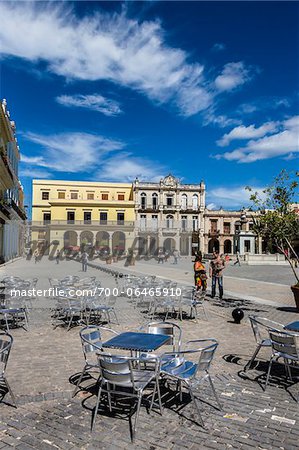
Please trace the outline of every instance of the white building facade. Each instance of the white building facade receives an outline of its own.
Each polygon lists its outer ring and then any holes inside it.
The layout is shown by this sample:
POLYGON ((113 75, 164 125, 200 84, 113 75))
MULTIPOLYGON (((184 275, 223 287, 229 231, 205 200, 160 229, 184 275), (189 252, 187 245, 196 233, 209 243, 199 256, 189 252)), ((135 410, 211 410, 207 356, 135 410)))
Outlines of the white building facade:
POLYGON ((159 248, 170 253, 175 249, 179 251, 182 255, 190 255, 204 248, 204 222, 203 217, 205 206, 205 186, 203 182, 196 184, 182 184, 180 180, 171 175, 168 175, 157 183, 151 182, 142 182, 136 179, 133 185, 134 192, 136 221, 135 223, 136 245, 139 254, 145 254, 152 255, 156 254, 159 248))

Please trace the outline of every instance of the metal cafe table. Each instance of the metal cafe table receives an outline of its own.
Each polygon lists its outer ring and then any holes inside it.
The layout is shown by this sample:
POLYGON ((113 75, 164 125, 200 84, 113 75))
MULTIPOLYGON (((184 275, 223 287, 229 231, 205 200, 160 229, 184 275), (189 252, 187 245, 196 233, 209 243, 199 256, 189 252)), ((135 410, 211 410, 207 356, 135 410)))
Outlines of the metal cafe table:
POLYGON ((103 348, 112 348, 126 350, 135 351, 136 353, 143 352, 151 352, 156 350, 171 340, 171 336, 167 335, 147 333, 135 332, 124 332, 103 343, 103 348))

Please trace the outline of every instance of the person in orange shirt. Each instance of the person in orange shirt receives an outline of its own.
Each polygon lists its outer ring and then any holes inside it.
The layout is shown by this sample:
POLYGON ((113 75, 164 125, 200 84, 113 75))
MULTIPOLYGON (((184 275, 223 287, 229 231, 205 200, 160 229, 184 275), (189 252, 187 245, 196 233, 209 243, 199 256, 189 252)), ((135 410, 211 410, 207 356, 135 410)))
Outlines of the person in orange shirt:
POLYGON ((207 287, 207 276, 205 267, 203 263, 202 264, 202 259, 201 255, 197 255, 195 259, 194 266, 194 271, 195 285, 197 289, 198 290, 202 289, 202 291, 206 291, 207 287))

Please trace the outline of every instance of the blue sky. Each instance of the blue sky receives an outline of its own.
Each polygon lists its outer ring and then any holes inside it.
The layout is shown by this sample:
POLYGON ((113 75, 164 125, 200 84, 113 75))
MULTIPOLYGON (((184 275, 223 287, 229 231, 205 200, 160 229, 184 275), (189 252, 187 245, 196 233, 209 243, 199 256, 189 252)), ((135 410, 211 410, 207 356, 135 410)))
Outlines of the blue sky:
POLYGON ((244 185, 263 188, 282 169, 298 169, 299 81, 299 3, 295 2, 93 2, 0 2, 1 82, 1 98, 6 98, 12 119, 16 121, 18 140, 22 156, 20 173, 26 196, 26 203, 30 205, 32 178, 66 179, 70 180, 131 181, 137 176, 142 179, 158 179, 170 172, 188 183, 196 183, 203 179, 207 186, 207 202, 212 207, 239 208, 248 204, 244 185))

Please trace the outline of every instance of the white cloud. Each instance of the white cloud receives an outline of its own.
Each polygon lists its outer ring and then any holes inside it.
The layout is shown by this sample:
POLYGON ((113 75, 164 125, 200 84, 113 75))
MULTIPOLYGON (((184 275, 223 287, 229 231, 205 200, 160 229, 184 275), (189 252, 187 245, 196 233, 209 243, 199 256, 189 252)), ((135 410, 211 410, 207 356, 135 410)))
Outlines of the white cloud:
POLYGON ((251 79, 250 70, 245 66, 243 62, 232 62, 226 64, 223 69, 222 73, 215 79, 215 87, 220 91, 230 91, 242 85, 251 79))
POLYGON ((247 126, 241 125, 233 129, 228 133, 224 135, 221 139, 217 141, 217 145, 222 146, 226 146, 233 140, 247 140, 253 138, 257 138, 265 136, 267 134, 275 132, 277 129, 277 122, 268 122, 257 128, 253 125, 247 126))
POLYGON ((125 180, 132 181, 137 177, 141 180, 148 180, 159 181, 169 169, 154 161, 136 156, 130 152, 121 150, 126 146, 123 142, 116 141, 100 136, 77 132, 75 133, 63 133, 55 135, 42 135, 31 133, 24 134, 25 138, 41 147, 37 155, 31 157, 22 154, 21 176, 33 178, 49 178, 55 176, 55 172, 88 173, 89 178, 98 180, 121 181, 125 180))
POLYGON ((203 114, 203 125, 214 125, 221 128, 225 128, 231 126, 238 125, 242 123, 240 119, 237 119, 231 118, 225 115, 217 114, 214 109, 215 108, 210 108, 205 112, 203 114))
POLYGON ((223 154, 219 154, 215 156, 218 159, 223 158, 230 161, 236 161, 242 163, 248 163, 276 157, 284 157, 290 154, 295 154, 299 152, 299 116, 294 116, 282 122, 281 129, 278 133, 255 140, 250 140, 245 147, 239 148, 223 154))
MULTIPOLYGON (((251 193, 246 190, 244 186, 238 186, 236 187, 220 187, 209 190, 208 189, 207 196, 208 201, 215 207, 208 209, 218 209, 221 207, 231 209, 236 209, 250 206, 251 202, 250 199, 251 193)), ((258 192, 261 196, 263 188, 259 187, 252 187, 253 191, 258 192)))
MULTIPOLYGON (((203 74, 204 67, 200 64, 188 62, 188 55, 182 49, 169 47, 165 41, 164 31, 158 21, 147 21, 141 22, 127 18, 124 12, 120 14, 97 13, 78 19, 71 10, 70 4, 66 7, 63 2, 46 4, 42 2, 0 2, 1 25, 0 29, 1 55, 15 56, 34 63, 44 61, 51 72, 71 80, 107 80, 123 86, 132 88, 144 94, 154 102, 174 104, 181 115, 189 116, 205 109, 211 104, 213 96, 206 84, 203 74)), ((246 69, 242 67, 243 74, 246 69)))
POLYGON ((217 209, 217 205, 214 203, 210 203, 205 207, 209 210, 213 210, 217 209))
POLYGON ((100 169, 97 175, 97 179, 105 179, 113 181, 119 181, 123 180, 132 181, 137 177, 141 180, 146 181, 158 181, 163 177, 166 172, 165 168, 159 164, 143 158, 133 156, 130 152, 122 152, 117 155, 113 156, 106 161, 100 169))
POLYGON ((29 132, 23 135, 28 140, 43 147, 43 154, 32 157, 29 157, 23 154, 22 159, 23 163, 33 164, 38 167, 45 167, 60 172, 83 172, 88 170, 92 171, 94 167, 99 165, 106 154, 112 151, 123 149, 124 143, 106 138, 102 136, 78 132, 74 133, 64 133, 53 135, 41 135, 29 132))
POLYGON ((47 171, 48 170, 39 169, 33 166, 23 167, 21 164, 21 167, 19 171, 19 176, 25 178, 41 178, 46 179, 51 178, 52 175, 51 172, 47 171))
POLYGON ((226 49, 226 45, 223 43, 215 43, 212 48, 212 50, 218 52, 218 51, 222 51, 226 49))
POLYGON ((122 112, 118 102, 106 98, 101 95, 97 94, 87 95, 82 95, 79 94, 75 95, 63 95, 56 97, 56 101, 60 104, 67 107, 79 107, 88 109, 100 112, 107 116, 116 116, 122 112))
POLYGON ((272 96, 270 97, 262 97, 256 100, 249 103, 244 103, 240 105, 236 112, 241 115, 246 114, 251 114, 257 112, 261 112, 267 110, 274 110, 282 107, 284 108, 288 108, 292 105, 292 100, 288 98, 282 97, 272 96))

